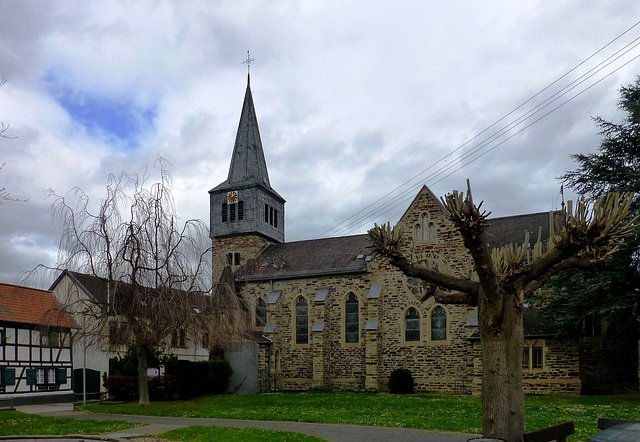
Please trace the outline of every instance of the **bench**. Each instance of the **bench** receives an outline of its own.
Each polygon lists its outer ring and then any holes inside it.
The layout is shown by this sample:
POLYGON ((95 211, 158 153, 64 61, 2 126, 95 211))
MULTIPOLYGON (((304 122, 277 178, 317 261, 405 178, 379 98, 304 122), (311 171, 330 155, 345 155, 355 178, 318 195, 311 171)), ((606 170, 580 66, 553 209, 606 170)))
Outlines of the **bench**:
POLYGON ((626 423, 640 423, 639 421, 631 420, 612 419, 606 418, 598 418, 598 428, 599 430, 603 430, 611 427, 615 425, 626 423))
POLYGON ((566 442, 567 437, 575 432, 574 423, 571 421, 539 430, 526 433, 523 434, 523 438, 524 442, 546 442, 553 441, 566 442))

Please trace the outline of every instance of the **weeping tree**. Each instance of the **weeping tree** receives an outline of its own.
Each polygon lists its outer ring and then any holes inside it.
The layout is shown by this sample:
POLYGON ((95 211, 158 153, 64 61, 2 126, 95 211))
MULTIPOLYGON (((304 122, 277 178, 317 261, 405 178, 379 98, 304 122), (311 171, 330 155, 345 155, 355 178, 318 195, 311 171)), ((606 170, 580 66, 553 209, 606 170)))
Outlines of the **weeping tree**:
POLYGON ((66 269, 100 278, 106 294, 98 300, 77 297, 69 293, 69 305, 64 306, 68 311, 85 316, 83 334, 97 338, 98 343, 112 350, 130 349, 138 357, 139 402, 141 406, 150 404, 147 377, 147 358, 168 344, 176 330, 210 350, 217 349, 240 337, 246 329, 245 313, 230 285, 212 285, 211 252, 207 226, 202 221, 190 219, 183 223, 178 220, 171 191, 171 177, 160 158, 160 180, 147 187, 147 176, 142 178, 124 173, 110 176, 105 197, 92 206, 86 193, 77 188, 65 196, 50 193, 56 198, 51 208, 54 216, 63 226, 57 267, 58 271, 66 269))
POLYGON ((624 238, 636 228, 637 218, 629 222, 627 216, 632 200, 632 194, 609 194, 590 204, 581 199, 575 206, 569 204, 566 212, 553 214, 552 230, 546 246, 539 240, 531 254, 522 246, 513 245, 490 250, 485 236, 489 213, 481 210, 482 203, 476 206, 473 200, 468 180, 466 194, 454 191, 441 200, 470 254, 477 281, 448 275, 414 262, 402 252, 404 243, 409 240, 399 227, 391 228, 389 224, 372 228, 368 231, 372 249, 389 259, 390 263, 408 276, 418 278, 425 282, 428 289, 427 297, 432 296, 441 304, 462 304, 477 307, 482 350, 482 389, 483 433, 485 437, 501 438, 511 442, 521 441, 525 426, 524 397, 522 384, 523 308, 526 300, 552 277, 567 268, 594 268, 606 261, 624 242, 624 238))

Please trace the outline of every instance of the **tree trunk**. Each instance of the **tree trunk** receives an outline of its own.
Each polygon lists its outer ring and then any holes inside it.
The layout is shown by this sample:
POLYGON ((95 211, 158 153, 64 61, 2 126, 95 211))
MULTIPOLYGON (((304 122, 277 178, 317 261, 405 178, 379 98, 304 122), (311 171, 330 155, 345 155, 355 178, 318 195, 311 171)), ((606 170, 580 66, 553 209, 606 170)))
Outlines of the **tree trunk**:
POLYGON ((518 298, 522 299, 521 295, 507 295, 503 293, 506 299, 502 305, 501 312, 490 312, 482 295, 479 304, 479 322, 481 334, 483 376, 482 385, 483 436, 503 439, 509 442, 521 442, 525 426, 524 397, 522 383, 523 317, 522 303, 518 298))
POLYGON ((139 401, 139 406, 146 406, 150 405, 149 393, 148 384, 147 373, 147 369, 148 365, 147 358, 148 353, 146 348, 142 345, 136 345, 136 351, 138 363, 138 379, 139 401))

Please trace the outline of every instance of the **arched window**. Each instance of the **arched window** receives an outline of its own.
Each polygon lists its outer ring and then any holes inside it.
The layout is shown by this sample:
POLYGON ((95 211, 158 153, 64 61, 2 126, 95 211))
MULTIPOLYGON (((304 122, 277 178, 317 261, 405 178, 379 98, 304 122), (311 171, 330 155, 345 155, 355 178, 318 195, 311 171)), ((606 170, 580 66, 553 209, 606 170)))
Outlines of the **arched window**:
POLYGON ((421 226, 420 224, 416 224, 415 227, 415 241, 421 241, 423 240, 422 235, 422 231, 421 226))
POLYGON ((275 373, 280 373, 281 369, 281 361, 280 350, 276 349, 273 356, 272 365, 272 371, 275 373))
POLYGON ((441 306, 436 306, 433 310, 431 314, 431 341, 437 341, 446 340, 447 328, 447 321, 446 314, 444 310, 441 306))
POLYGON ((255 308, 255 326, 265 326, 267 319, 267 307, 265 302, 262 298, 258 298, 255 308))
POLYGON ((433 222, 429 222, 431 223, 428 223, 428 227, 426 228, 427 232, 427 236, 426 240, 429 241, 435 241, 436 237, 436 235, 435 226, 433 222))
POLYGON ((407 312, 405 316, 405 341, 420 341, 420 318, 416 309, 411 307, 407 312))
POLYGON ((350 293, 345 303, 345 342, 350 343, 357 343, 359 340, 359 304, 356 296, 352 293, 350 293))
POLYGON ((299 297, 297 301, 295 306, 296 312, 295 316, 296 324, 295 330, 296 338, 295 340, 296 344, 307 344, 309 339, 308 305, 306 301, 303 297, 299 297))
POLYGON ((234 265, 240 265, 240 253, 236 252, 235 254, 234 252, 234 265))

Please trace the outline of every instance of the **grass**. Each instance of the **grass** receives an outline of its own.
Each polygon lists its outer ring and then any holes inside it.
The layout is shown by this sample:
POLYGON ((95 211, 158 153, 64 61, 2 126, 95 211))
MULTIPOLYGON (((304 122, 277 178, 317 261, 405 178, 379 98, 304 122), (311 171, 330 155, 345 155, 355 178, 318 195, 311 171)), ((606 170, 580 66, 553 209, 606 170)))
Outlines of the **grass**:
POLYGON ((59 418, 42 416, 38 415, 26 414, 13 410, 0 410, 0 436, 31 435, 93 434, 108 433, 124 430, 138 425, 139 424, 119 421, 99 421, 79 420, 67 418, 59 418))
MULTIPOLYGON (((370 394, 358 393, 310 393, 282 393, 247 395, 226 395, 205 397, 190 401, 162 402, 153 403, 148 407, 139 407, 135 402, 123 404, 89 404, 83 408, 94 412, 186 417, 206 417, 254 420, 265 420, 370 425, 415 428, 472 433, 481 433, 481 409, 479 396, 452 396, 423 394, 411 395, 370 394)), ((569 440, 586 440, 588 436, 597 433, 597 417, 603 417, 640 420, 640 394, 614 396, 564 396, 560 397, 532 396, 525 398, 527 430, 531 431, 571 420, 575 422, 576 434, 569 440)))

